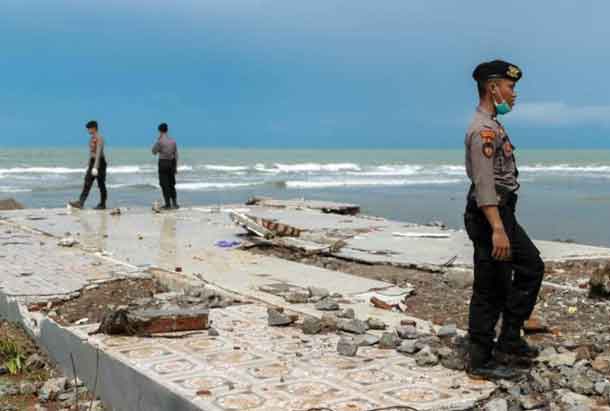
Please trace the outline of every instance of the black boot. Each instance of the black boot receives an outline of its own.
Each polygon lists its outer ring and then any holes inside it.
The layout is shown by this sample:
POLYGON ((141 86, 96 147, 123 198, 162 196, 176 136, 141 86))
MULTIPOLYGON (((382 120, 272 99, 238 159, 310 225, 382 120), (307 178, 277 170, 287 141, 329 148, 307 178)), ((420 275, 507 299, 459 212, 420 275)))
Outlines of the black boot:
POLYGON ((180 208, 178 204, 177 205, 177 201, 174 197, 171 201, 172 205, 171 206, 172 209, 178 209, 180 208))
POLYGON ((539 353, 538 348, 529 345, 521 335, 521 326, 516 324, 503 324, 501 333, 495 348, 496 352, 500 357, 513 356, 523 358, 532 359, 537 357, 539 353))
POLYGON ((78 209, 82 209, 82 205, 80 201, 70 201, 69 204, 72 208, 78 209))
POLYGON ((101 203, 99 204, 93 209, 98 210, 105 210, 106 208, 106 207, 105 203, 101 203))
POLYGON ((474 379, 495 380, 504 379, 509 380, 518 377, 518 374, 513 370, 498 363, 493 359, 491 349, 471 343, 469 349, 469 363, 467 367, 467 372, 470 377, 474 379))

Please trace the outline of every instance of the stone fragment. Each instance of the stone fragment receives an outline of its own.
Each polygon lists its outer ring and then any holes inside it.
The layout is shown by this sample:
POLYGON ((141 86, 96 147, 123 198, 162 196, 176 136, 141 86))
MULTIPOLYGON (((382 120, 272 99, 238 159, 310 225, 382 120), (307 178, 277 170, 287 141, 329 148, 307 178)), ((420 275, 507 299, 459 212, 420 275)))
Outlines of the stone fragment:
POLYGON ((526 410, 538 409, 544 407, 545 403, 545 399, 537 395, 531 394, 526 395, 522 395, 519 397, 519 401, 522 407, 526 410))
POLYGON ((352 357, 356 355, 358 350, 359 345, 351 338, 342 337, 339 341, 337 347, 337 351, 340 355, 352 357))
POLYGON ((121 210, 120 208, 116 208, 112 210, 111 210, 109 214, 112 216, 116 216, 121 215, 121 210))
POLYGON ((45 367, 46 363, 44 359, 39 355, 39 354, 35 353, 28 357, 25 363, 25 365, 27 369, 32 371, 41 369, 45 367))
POLYGON ((337 330, 338 320, 336 316, 332 314, 328 313, 326 313, 322 315, 321 320, 321 326, 323 330, 331 331, 335 331, 337 330))
POLYGON ((309 292, 304 290, 293 290, 285 295, 284 298, 288 303, 296 304, 300 304, 307 303, 309 299, 309 292))
POLYGON ((442 347, 437 350, 436 349, 436 354, 440 359, 446 358, 452 355, 454 351, 447 347, 442 347))
POLYGON ((582 373, 578 373, 570 380, 570 387, 575 393, 586 395, 590 395, 594 393, 594 383, 586 374, 582 373))
POLYGON ((438 330, 437 335, 440 338, 444 338, 453 337, 457 335, 457 328, 456 324, 446 324, 448 325, 444 325, 438 330))
POLYGON ((598 355, 595 359, 591 364, 592 368, 601 373, 606 373, 610 372, 610 354, 606 354, 604 355, 598 355))
POLYGON ((36 394, 38 390, 36 385, 34 383, 27 381, 22 381, 19 386, 19 392, 21 395, 25 395, 27 396, 36 394))
POLYGON ((211 327, 210 327, 208 331, 208 336, 212 337, 216 337, 220 335, 218 331, 215 328, 211 327))
POLYGON ((416 340, 403 340, 397 350, 402 353, 413 354, 419 351, 416 345, 416 340))
POLYGON ((432 366, 437 365, 439 361, 437 356, 433 353, 431 347, 425 345, 415 356, 415 360, 417 365, 421 367, 432 366))
POLYGON ((466 366, 464 357, 453 351, 450 355, 441 358, 441 365, 445 368, 458 371, 462 371, 466 369, 466 366))
POLYGON ((587 360, 587 361, 591 360, 593 355, 592 355, 590 347, 586 346, 580 346, 574 351, 576 354, 576 361, 587 360))
POLYGON ((315 287, 312 286, 308 287, 309 296, 312 297, 324 298, 329 297, 330 293, 327 289, 323 288, 315 287))
POLYGON ((332 299, 330 298, 325 298, 314 305, 317 310, 324 311, 338 311, 340 308, 338 303, 332 299))
POLYGON ((395 349, 400 344, 401 340, 396 333, 392 332, 384 332, 381 337, 380 341, 379 342, 379 348, 382 349, 395 349))
POLYGON ((310 335, 317 334, 321 331, 322 327, 321 321, 317 318, 313 317, 308 317, 304 319, 302 326, 302 330, 304 334, 310 335))
POLYGON ((273 308, 268 308, 267 312, 268 314, 268 326, 286 326, 292 324, 293 320, 289 316, 278 310, 273 308))
POLYGON ((564 407, 563 409, 572 411, 579 410, 588 410, 592 408, 593 402, 590 398, 567 390, 559 390, 556 392, 559 404, 564 407))
MULTIPOLYGON (((151 334, 200 330, 208 329, 209 310, 204 308, 189 308, 187 309, 177 308, 171 309, 146 309, 134 311, 127 311, 127 318, 130 326, 142 333, 147 334, 151 334)), ((130 334, 124 332, 118 334, 130 334)))
POLYGON ((499 398, 491 401, 486 404, 483 408, 484 411, 508 411, 508 404, 506 400, 501 398, 499 398))
POLYGON ((65 237, 61 239, 60 239, 58 243, 59 246, 64 247, 72 247, 77 244, 78 244, 78 242, 75 238, 71 237, 65 237))
POLYGON ((530 372, 531 381, 531 385, 534 390, 540 393, 543 393, 551 390, 551 382, 549 378, 540 370, 535 369, 530 372))
POLYGON ((604 381, 599 381, 595 383, 594 388, 595 393, 599 395, 603 395, 607 392, 610 391, 610 382, 607 380, 602 380, 604 381))
POLYGON ((43 402, 52 401, 56 399, 58 395, 66 389, 67 380, 64 376, 60 378, 56 378, 50 379, 46 381, 38 392, 38 396, 39 400, 43 402))
POLYGON ((369 329, 366 323, 362 321, 357 319, 348 320, 340 319, 337 324, 338 329, 347 332, 357 334, 363 334, 369 329))
POLYGON ((357 342, 360 347, 367 346, 372 346, 380 342, 380 337, 370 334, 363 334, 365 335, 357 336, 355 338, 356 343, 357 342))
POLYGON ((353 308, 347 308, 338 313, 337 316, 339 318, 350 319, 354 319, 355 317, 355 312, 353 308))
POLYGON ((439 338, 435 336, 429 335, 424 335, 426 336, 421 336, 418 338, 416 343, 419 348, 422 349, 427 346, 429 346, 432 348, 438 348, 441 346, 441 342, 439 338))
MULTIPOLYGON (((387 326, 384 322, 376 318, 371 317, 367 319, 367 323, 370 329, 375 330, 384 330, 388 327, 387 326)), ((394 334, 395 336, 395 333, 391 333, 394 334)))
POLYGON ((409 326, 403 326, 396 328, 397 333, 401 339, 415 339, 418 337, 418 333, 417 329, 413 326, 407 325, 409 326))

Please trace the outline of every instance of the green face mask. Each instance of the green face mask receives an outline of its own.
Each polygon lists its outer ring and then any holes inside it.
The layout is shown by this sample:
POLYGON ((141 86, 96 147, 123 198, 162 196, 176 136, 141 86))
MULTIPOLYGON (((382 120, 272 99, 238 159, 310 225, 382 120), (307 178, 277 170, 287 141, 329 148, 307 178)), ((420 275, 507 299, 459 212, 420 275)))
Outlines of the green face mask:
POLYGON ((508 113, 512 110, 512 108, 506 101, 500 102, 502 103, 497 103, 494 101, 495 108, 498 115, 504 115, 508 113))

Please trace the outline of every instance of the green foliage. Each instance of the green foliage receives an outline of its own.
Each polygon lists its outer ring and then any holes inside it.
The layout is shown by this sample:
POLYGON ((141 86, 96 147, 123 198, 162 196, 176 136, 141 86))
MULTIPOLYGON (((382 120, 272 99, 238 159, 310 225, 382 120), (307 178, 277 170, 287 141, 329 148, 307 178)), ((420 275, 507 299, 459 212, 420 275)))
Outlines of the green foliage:
POLYGON ((24 355, 20 350, 18 346, 14 342, 10 341, 6 341, 2 340, 0 343, 0 356, 4 361, 4 366, 8 369, 9 373, 13 375, 21 373, 23 371, 24 365, 26 359, 24 355))

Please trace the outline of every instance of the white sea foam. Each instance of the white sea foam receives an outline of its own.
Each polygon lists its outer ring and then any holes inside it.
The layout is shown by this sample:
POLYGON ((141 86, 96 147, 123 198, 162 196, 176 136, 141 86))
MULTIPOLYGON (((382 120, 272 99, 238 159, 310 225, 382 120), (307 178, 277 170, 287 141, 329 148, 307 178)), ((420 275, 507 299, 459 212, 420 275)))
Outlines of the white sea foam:
POLYGON ((298 180, 286 182, 286 187, 289 188, 312 189, 319 188, 346 187, 382 186, 401 186, 424 185, 438 185, 455 184, 464 181, 460 179, 441 179, 419 180, 389 179, 354 179, 352 180, 314 180, 308 181, 298 180))
POLYGON ((5 193, 14 193, 31 192, 32 190, 33 189, 22 188, 18 187, 4 186, 5 187, 0 186, 0 192, 5 193))
POLYGON ((261 183, 240 183, 218 182, 207 182, 205 183, 179 183, 175 185, 178 190, 193 191, 200 191, 216 189, 225 189, 238 188, 256 185, 261 183))
POLYGON ((322 172, 359 171, 362 169, 359 165, 352 163, 330 163, 326 164, 314 163, 304 163, 288 164, 276 163, 274 165, 274 169, 280 172, 288 173, 313 172, 322 172))
POLYGON ((218 165, 204 165, 203 168, 207 170, 216 171, 236 172, 245 171, 246 171, 250 168, 247 166, 238 166, 218 165))
POLYGON ((355 172, 349 172, 348 174, 352 175, 371 176, 410 176, 415 175, 421 172, 425 168, 420 165, 382 165, 374 167, 365 169, 365 171, 355 172))
MULTIPOLYGON (((79 168, 57 167, 24 167, 0 168, 0 175, 37 174, 72 174, 83 173, 86 171, 86 167, 84 166, 79 168)), ((120 166, 112 166, 108 167, 107 172, 111 174, 126 174, 149 173, 157 171, 157 167, 152 165, 124 165, 120 166)), ((178 171, 189 171, 193 169, 192 166, 182 165, 178 167, 178 171)))
POLYGON ((589 165, 583 166, 566 164, 550 165, 536 164, 529 166, 523 166, 519 167, 520 171, 535 173, 567 174, 581 175, 600 174, 610 174, 610 166, 602 165, 589 165))

